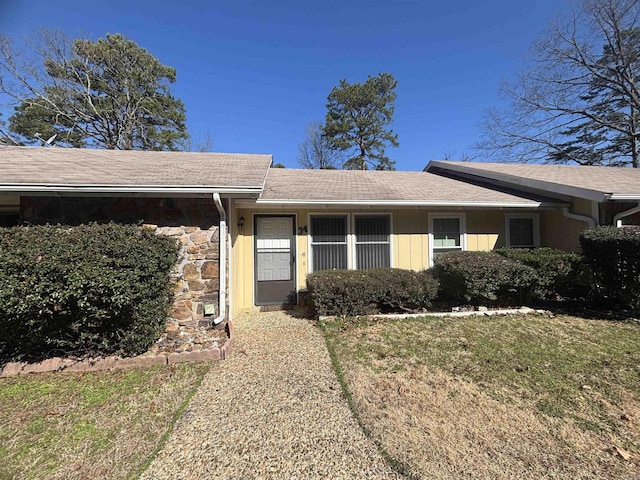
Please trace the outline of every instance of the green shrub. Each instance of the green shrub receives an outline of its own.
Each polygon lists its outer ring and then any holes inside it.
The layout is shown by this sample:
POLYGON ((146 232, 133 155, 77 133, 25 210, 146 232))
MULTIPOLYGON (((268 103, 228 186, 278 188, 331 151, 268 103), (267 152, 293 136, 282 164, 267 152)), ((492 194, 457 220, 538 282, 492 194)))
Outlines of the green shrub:
POLYGON ((509 259, 495 252, 458 251, 460 252, 448 252, 437 256, 434 261, 433 274, 440 284, 439 297, 443 300, 463 301, 472 303, 491 304, 518 301, 522 301, 531 287, 535 272, 532 268, 509 259))
POLYGON ((607 226, 602 226, 582 233, 580 241, 585 258, 593 273, 595 291, 602 299, 621 304, 626 307, 636 309, 640 308, 640 227, 625 227, 619 228, 607 226))
POLYGON ((0 229, 0 361, 17 360, 35 361, 52 356, 122 354, 127 355, 143 353, 158 336, 164 325, 173 296, 169 274, 177 259, 177 247, 175 241, 138 227, 112 224, 92 224, 75 227, 49 226, 16 227, 0 229))
POLYGON ((558 296, 575 298, 587 295, 590 289, 590 272, 581 254, 543 247, 534 249, 517 249, 505 248, 494 251, 508 259, 533 268, 535 274, 529 292, 527 296, 534 300, 546 300, 553 299, 558 296))
POLYGON ((437 293, 437 283, 428 271, 419 272, 397 269, 375 269, 360 271, 338 270, 322 271, 311 274, 307 277, 307 286, 316 314, 322 316, 334 315, 339 316, 350 316, 382 313, 423 311, 431 306, 431 302, 437 293))

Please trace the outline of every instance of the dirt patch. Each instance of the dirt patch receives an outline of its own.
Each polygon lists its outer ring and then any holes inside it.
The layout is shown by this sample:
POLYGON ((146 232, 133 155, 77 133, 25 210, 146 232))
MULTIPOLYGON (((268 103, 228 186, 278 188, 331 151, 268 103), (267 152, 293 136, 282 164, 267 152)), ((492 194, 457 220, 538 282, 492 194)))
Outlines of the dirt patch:
POLYGON ((637 322, 613 322, 552 315, 514 316, 479 318, 335 319, 320 323, 332 350, 337 358, 356 410, 364 426, 393 459, 418 478, 640 478, 640 329, 637 322))

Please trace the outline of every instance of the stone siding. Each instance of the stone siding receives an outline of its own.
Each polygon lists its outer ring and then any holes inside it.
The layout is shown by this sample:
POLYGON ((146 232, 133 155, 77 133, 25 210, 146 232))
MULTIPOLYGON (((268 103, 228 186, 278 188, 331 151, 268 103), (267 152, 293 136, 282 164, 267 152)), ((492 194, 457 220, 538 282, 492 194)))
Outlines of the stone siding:
POLYGON ((181 247, 177 266, 173 274, 176 282, 176 295, 173 307, 170 314, 172 323, 187 327, 194 327, 205 321, 204 310, 204 304, 213 304, 216 316, 218 312, 219 278, 219 226, 213 226, 206 230, 196 227, 168 227, 145 224, 145 228, 152 228, 159 234, 174 237, 180 242, 181 247))
POLYGON ((200 325, 208 325, 211 319, 218 315, 219 279, 219 214, 212 198, 112 198, 90 197, 22 197, 20 211, 21 221, 33 224, 53 224, 76 225, 93 222, 108 222, 141 224, 159 234, 175 238, 180 245, 179 258, 172 275, 176 282, 176 297, 167 323, 170 330, 177 326, 190 329, 200 325), (213 314, 204 316, 204 304, 214 304, 213 314))

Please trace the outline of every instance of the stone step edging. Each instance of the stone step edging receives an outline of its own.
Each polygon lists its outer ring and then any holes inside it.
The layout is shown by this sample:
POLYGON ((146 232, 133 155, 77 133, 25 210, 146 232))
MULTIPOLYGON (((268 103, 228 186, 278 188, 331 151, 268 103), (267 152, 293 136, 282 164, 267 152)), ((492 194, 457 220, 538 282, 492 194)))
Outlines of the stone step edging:
POLYGON ((124 357, 113 356, 82 360, 76 360, 67 358, 55 357, 37 363, 17 362, 10 362, 4 365, 0 374, 0 378, 21 374, 52 372, 80 372, 134 368, 150 366, 171 365, 182 363, 193 363, 224 360, 230 356, 233 348, 233 338, 229 337, 222 347, 213 347, 196 351, 153 355, 144 354, 133 357, 124 357))
MULTIPOLYGON (((399 314, 382 314, 362 315, 357 317, 367 318, 396 319, 404 319, 426 317, 462 317, 479 316, 512 315, 547 314, 550 313, 546 310, 534 309, 524 306, 523 307, 510 309, 495 309, 497 310, 484 309, 465 311, 439 312, 430 312, 399 314)), ((323 321, 338 318, 340 318, 335 316, 320 316, 319 320, 323 321)))

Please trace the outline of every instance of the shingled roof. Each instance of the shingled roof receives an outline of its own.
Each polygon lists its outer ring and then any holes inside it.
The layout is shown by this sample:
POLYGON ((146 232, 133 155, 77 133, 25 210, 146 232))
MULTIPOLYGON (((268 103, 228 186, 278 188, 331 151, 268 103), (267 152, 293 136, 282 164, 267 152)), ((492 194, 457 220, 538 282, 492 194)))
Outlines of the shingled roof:
POLYGON ((546 197, 527 194, 520 194, 502 189, 491 189, 478 185, 423 172, 391 171, 329 170, 307 170, 270 168, 263 192, 257 203, 272 204, 333 204, 406 205, 471 206, 499 206, 534 207, 544 203, 560 203, 546 197))
POLYGON ((523 188, 551 194, 567 195, 602 202, 608 200, 640 200, 640 169, 593 166, 579 166, 499 163, 432 161, 425 167, 425 171, 443 174, 466 180, 482 179, 496 182, 516 188, 523 188))
POLYGON ((0 148, 0 191, 34 191, 38 190, 53 191, 77 190, 94 192, 151 191, 179 190, 197 192, 217 191, 231 193, 260 192, 272 159, 271 155, 138 151, 4 146, 0 148))

